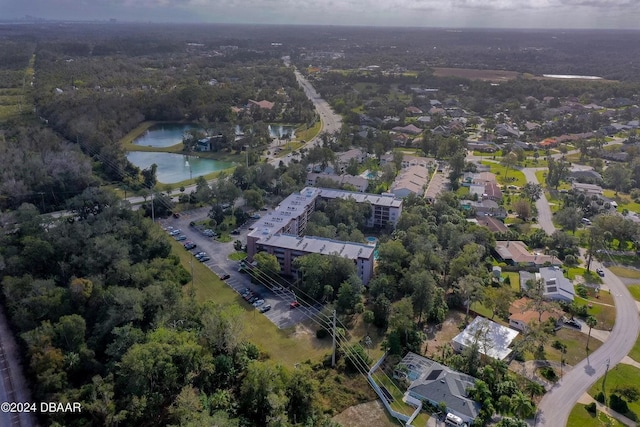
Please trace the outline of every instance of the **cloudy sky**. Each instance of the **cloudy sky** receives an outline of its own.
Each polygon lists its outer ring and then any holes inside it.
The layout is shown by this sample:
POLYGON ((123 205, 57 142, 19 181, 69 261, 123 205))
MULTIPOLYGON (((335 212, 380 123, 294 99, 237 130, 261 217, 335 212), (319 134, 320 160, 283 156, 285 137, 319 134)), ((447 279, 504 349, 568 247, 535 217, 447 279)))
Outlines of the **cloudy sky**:
POLYGON ((11 18, 20 18, 26 15, 50 19, 60 19, 103 20, 113 18, 123 21, 255 23, 268 24, 297 24, 456 27, 521 28, 615 28, 636 29, 640 27, 640 0, 0 0, 0 19, 11 18))

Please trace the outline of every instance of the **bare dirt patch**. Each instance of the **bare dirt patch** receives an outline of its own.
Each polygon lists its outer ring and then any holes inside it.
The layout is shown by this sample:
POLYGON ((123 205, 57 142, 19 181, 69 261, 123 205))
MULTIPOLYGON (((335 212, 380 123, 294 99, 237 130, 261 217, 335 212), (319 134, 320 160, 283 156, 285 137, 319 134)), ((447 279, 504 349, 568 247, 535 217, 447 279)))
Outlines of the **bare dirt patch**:
POLYGON ((460 333, 459 325, 463 324, 464 318, 464 313, 451 310, 445 321, 441 325, 426 327, 425 332, 428 338, 423 345, 423 352, 427 357, 432 358, 439 354, 441 354, 443 346, 449 345, 452 339, 460 333))
POLYGON ((374 426, 379 427, 398 427, 398 421, 394 422, 388 415, 382 404, 379 400, 368 402, 350 407, 334 417, 333 416, 333 421, 337 422, 345 427, 370 427, 374 426))
POLYGON ((495 81, 506 81, 515 79, 523 75, 519 72, 502 70, 486 70, 476 69, 454 68, 438 68, 434 68, 434 76, 439 77, 458 77, 472 80, 495 81))

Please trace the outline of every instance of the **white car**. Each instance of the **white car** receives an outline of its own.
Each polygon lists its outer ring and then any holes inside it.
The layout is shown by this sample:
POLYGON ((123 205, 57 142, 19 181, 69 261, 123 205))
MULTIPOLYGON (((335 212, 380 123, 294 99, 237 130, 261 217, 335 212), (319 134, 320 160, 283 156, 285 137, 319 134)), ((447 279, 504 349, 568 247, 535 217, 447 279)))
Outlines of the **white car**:
POLYGON ((255 307, 259 307, 261 306, 266 302, 263 299, 259 299, 253 303, 254 308, 255 307))

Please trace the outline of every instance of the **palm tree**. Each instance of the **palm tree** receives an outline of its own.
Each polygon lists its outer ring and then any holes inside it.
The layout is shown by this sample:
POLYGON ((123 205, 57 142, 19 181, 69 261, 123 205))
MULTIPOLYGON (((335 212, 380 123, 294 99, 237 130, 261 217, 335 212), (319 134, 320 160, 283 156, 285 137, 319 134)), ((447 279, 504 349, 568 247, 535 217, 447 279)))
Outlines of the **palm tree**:
POLYGON ((591 315, 587 317, 585 322, 589 328, 588 338, 586 346, 587 351, 589 348, 589 344, 591 332, 593 327, 597 326, 597 319, 591 315))
POLYGON ((483 284, 481 279, 475 276, 467 275, 458 280, 456 287, 457 291, 462 298, 466 308, 465 322, 468 318, 471 303, 482 300, 482 286, 483 284))
POLYGON ((530 417, 534 410, 534 407, 530 399, 520 391, 518 391, 511 397, 511 408, 512 412, 520 418, 525 419, 530 417))
POLYGON ((534 381, 528 381, 525 386, 525 390, 530 393, 530 399, 533 399, 533 395, 538 396, 545 394, 545 387, 540 384, 534 381))

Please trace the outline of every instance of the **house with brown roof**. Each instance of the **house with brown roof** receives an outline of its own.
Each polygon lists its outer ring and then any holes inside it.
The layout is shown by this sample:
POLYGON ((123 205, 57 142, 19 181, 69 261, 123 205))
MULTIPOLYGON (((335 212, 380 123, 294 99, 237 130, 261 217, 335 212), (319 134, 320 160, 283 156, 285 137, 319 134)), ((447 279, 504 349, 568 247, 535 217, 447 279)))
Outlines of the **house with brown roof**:
POLYGON ((500 189, 496 183, 494 182, 487 182, 484 187, 484 191, 483 198, 487 198, 491 200, 498 201, 502 199, 502 193, 500 189))
POLYGON ((270 110, 274 107, 275 103, 265 100, 257 101, 250 99, 248 101, 248 105, 250 108, 253 107, 257 107, 257 108, 270 110))
POLYGON ((425 168, 417 165, 415 166, 411 166, 402 170, 393 183, 390 189, 390 193, 392 193, 399 198, 404 198, 411 194, 422 196, 429 181, 429 171, 425 168))
POLYGON ((522 264, 536 266, 541 266, 547 263, 556 265, 560 264, 559 259, 548 255, 541 254, 537 252, 531 253, 523 241, 496 241, 496 246, 495 251, 498 259, 512 265, 522 264))
POLYGON ((555 319, 556 323, 561 322, 562 314, 559 310, 550 310, 540 313, 533 310, 531 305, 532 301, 530 298, 524 297, 513 302, 509 309, 509 326, 520 331, 525 332, 531 322, 536 321, 545 322, 551 319, 555 319))
POLYGON ((392 129, 393 131, 407 134, 412 135, 417 135, 421 133, 422 133, 422 129, 419 128, 412 124, 410 124, 406 126, 399 126, 395 127, 392 129))
POLYGON ((489 216, 485 215, 481 215, 476 218, 478 224, 488 228, 491 232, 496 233, 503 233, 509 231, 509 229, 503 222, 496 218, 489 216))
POLYGON ((413 116, 417 115, 421 115, 423 112, 421 109, 415 106, 410 106, 405 108, 405 111, 409 114, 413 116))

